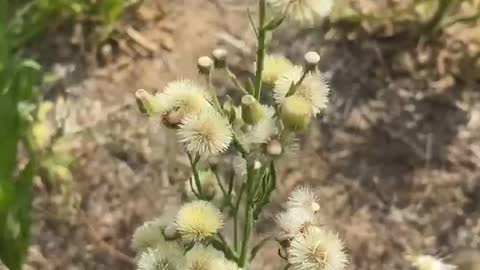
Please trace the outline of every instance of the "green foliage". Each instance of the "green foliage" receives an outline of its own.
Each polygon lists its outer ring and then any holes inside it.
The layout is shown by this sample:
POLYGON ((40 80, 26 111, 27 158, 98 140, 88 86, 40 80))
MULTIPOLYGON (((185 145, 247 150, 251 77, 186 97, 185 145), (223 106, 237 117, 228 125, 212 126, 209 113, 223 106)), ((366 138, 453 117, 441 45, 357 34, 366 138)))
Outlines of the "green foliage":
POLYGON ((0 0, 2 11, 0 19, 0 61, 0 122, 3 126, 0 130, 0 184, 0 258, 3 263, 12 270, 20 270, 29 245, 30 231, 30 211, 32 196, 32 181, 36 166, 34 156, 30 155, 27 165, 21 169, 17 168, 17 148, 22 139, 29 120, 27 116, 35 107, 37 92, 37 86, 41 79, 40 67, 34 62, 21 59, 12 53, 12 48, 9 43, 7 24, 7 0, 0 0))
POLYGON ((12 14, 9 20, 8 28, 9 32, 9 38, 14 48, 18 48, 36 36, 44 32, 49 28, 66 20, 71 19, 85 19, 101 23, 105 26, 106 34, 110 33, 116 20, 120 17, 125 6, 125 0, 103 0, 99 1, 85 0, 29 0, 31 1, 5 0, 11 3, 12 14))

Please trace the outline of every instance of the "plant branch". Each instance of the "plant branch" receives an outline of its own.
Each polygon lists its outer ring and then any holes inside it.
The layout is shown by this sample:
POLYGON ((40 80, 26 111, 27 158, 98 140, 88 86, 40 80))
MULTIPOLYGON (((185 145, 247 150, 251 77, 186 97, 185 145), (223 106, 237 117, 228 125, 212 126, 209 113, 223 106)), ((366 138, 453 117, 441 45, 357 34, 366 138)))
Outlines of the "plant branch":
POLYGON ((256 73, 255 80, 254 95, 257 100, 260 100, 262 83, 262 78, 264 66, 264 61, 266 46, 266 38, 268 30, 265 28, 266 8, 266 0, 259 0, 259 21, 258 43, 257 54, 256 73))

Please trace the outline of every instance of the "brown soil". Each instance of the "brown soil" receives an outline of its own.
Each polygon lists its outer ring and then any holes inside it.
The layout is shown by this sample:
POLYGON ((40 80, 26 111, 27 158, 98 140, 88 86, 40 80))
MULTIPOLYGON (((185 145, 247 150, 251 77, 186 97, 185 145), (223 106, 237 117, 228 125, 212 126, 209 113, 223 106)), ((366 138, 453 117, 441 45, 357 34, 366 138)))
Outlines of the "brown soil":
MULTIPOLYGON (((478 248, 480 244, 480 137, 480 87, 478 74, 472 72, 475 59, 470 55, 478 51, 478 44, 460 39, 454 29, 433 45, 419 46, 407 36, 380 37, 372 33, 357 30, 355 39, 348 39, 341 33, 324 35, 319 31, 295 31, 284 28, 272 38, 270 46, 273 51, 284 51, 292 60, 301 61, 302 52, 312 49, 322 52, 322 70, 330 78, 333 91, 330 109, 303 137, 301 154, 296 159, 284 160, 280 165, 278 193, 257 231, 258 238, 270 228, 272 211, 278 210, 285 196, 294 186, 304 183, 312 185, 320 199, 324 223, 337 231, 347 246, 350 258, 349 269, 409 269, 403 254, 412 252, 434 254, 451 258, 462 248, 478 248)), ((81 196, 81 209, 72 223, 64 222, 51 218, 49 209, 36 209, 35 236, 30 262, 33 269, 135 269, 131 262, 134 255, 129 246, 133 230, 143 222, 180 203, 179 188, 188 175, 188 163, 171 131, 165 129, 155 120, 148 120, 137 112, 133 98, 135 89, 158 89, 171 79, 196 76, 196 57, 207 54, 218 44, 229 48, 234 69, 247 76, 253 57, 254 37, 248 26, 244 11, 249 4, 244 1, 183 0, 177 1, 147 0, 137 11, 130 11, 121 25, 121 33, 94 57, 82 51, 67 38, 50 41, 61 50, 58 57, 46 56, 52 69, 64 77, 52 87, 52 96, 66 95, 72 104, 74 126, 82 130, 79 145, 74 152, 77 159, 74 170, 77 188, 81 196), (137 30, 144 39, 133 41, 130 28, 137 30)), ((254 263, 254 269, 281 269, 282 265, 275 243, 269 243, 254 263)), ((40 195, 37 204, 46 199, 40 195)), ((467 33, 471 29, 459 29, 467 33)))

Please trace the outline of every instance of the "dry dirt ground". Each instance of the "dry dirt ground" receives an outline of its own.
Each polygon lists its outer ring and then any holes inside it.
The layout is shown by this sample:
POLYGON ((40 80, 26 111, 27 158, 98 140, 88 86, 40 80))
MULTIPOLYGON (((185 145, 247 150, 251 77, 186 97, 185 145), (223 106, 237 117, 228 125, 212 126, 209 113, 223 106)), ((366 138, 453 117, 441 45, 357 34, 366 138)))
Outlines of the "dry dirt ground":
MULTIPOLYGON (((480 86, 473 55, 478 52, 478 45, 461 39, 468 36, 469 28, 461 36, 448 33, 432 45, 419 45, 403 34, 386 36, 376 35, 375 31, 354 30, 347 34, 335 28, 304 31, 284 29, 272 37, 271 48, 299 62, 306 49, 322 52, 322 71, 331 79, 332 101, 329 111, 302 137, 302 149, 297 158, 283 161, 279 173, 279 190, 256 232, 258 238, 270 228, 272 212, 279 209, 285 196, 294 186, 304 183, 311 185, 320 198, 323 221, 337 231, 346 244, 350 258, 349 269, 410 269, 403 256, 407 253, 427 253, 453 258, 460 249, 480 247, 480 86)), ((129 246, 133 230, 143 222, 180 203, 179 188, 188 175, 188 163, 171 133, 154 120, 148 120, 137 112, 132 95, 137 88, 158 89, 171 79, 196 76, 195 59, 221 44, 229 49, 234 69, 247 77, 253 58, 254 42, 245 15, 246 1, 168 0, 151 0, 127 14, 121 24, 121 31, 110 44, 104 46, 93 56, 71 38, 51 38, 46 46, 56 53, 44 62, 63 78, 50 87, 50 97, 65 95, 71 102, 73 127, 82 130, 79 144, 75 149, 76 163, 74 169, 76 187, 81 197, 80 210, 70 223, 50 217, 53 209, 36 207, 35 235, 30 262, 32 269, 134 269, 132 263, 134 255, 129 246)), ((254 264, 253 269, 281 269, 283 261, 277 256, 275 243, 269 243, 254 264)), ((40 191, 36 204, 45 199, 40 191)))

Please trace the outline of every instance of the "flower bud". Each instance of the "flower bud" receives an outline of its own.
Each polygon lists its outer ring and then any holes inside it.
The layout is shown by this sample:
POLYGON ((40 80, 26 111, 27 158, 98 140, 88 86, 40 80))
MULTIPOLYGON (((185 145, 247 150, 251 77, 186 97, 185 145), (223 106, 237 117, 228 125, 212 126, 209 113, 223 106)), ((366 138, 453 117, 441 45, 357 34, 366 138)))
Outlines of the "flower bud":
POLYGON ((218 69, 225 68, 226 66, 226 60, 227 52, 225 49, 221 48, 216 48, 218 49, 213 50, 212 54, 214 62, 214 67, 218 69))
POLYGON ((300 131, 307 127, 310 122, 311 118, 312 111, 311 107, 308 102, 304 98, 300 96, 293 95, 286 98, 282 106, 280 116, 282 122, 286 129, 293 131, 300 131))
POLYGON ((140 111, 141 112, 150 116, 156 114, 162 113, 163 112, 165 108, 164 101, 162 101, 160 96, 153 95, 147 92, 146 90, 141 89, 136 91, 135 95, 137 104, 140 111))
POLYGON ((164 230, 164 235, 166 240, 173 240, 179 237, 179 235, 176 228, 175 224, 173 222, 166 226, 166 228, 164 230))
POLYGON ((315 70, 320 60, 320 55, 316 52, 312 51, 308 51, 304 56, 305 63, 305 67, 307 71, 311 71, 315 70))
POLYGON ((271 156, 277 156, 281 155, 283 150, 282 147, 281 143, 278 140, 274 139, 275 140, 271 140, 266 146, 266 152, 271 156))
POLYGON ((248 124, 253 125, 259 122, 265 115, 265 109, 253 96, 249 95, 244 95, 241 100, 242 108, 242 117, 244 121, 248 124))
POLYGON ((163 116, 162 120, 165 126, 170 127, 168 128, 176 129, 181 122, 183 115, 181 112, 177 111, 173 111, 169 112, 163 116))
POLYGON ((203 56, 199 58, 197 62, 197 66, 200 73, 204 75, 209 75, 214 63, 210 58, 206 56, 203 56))

